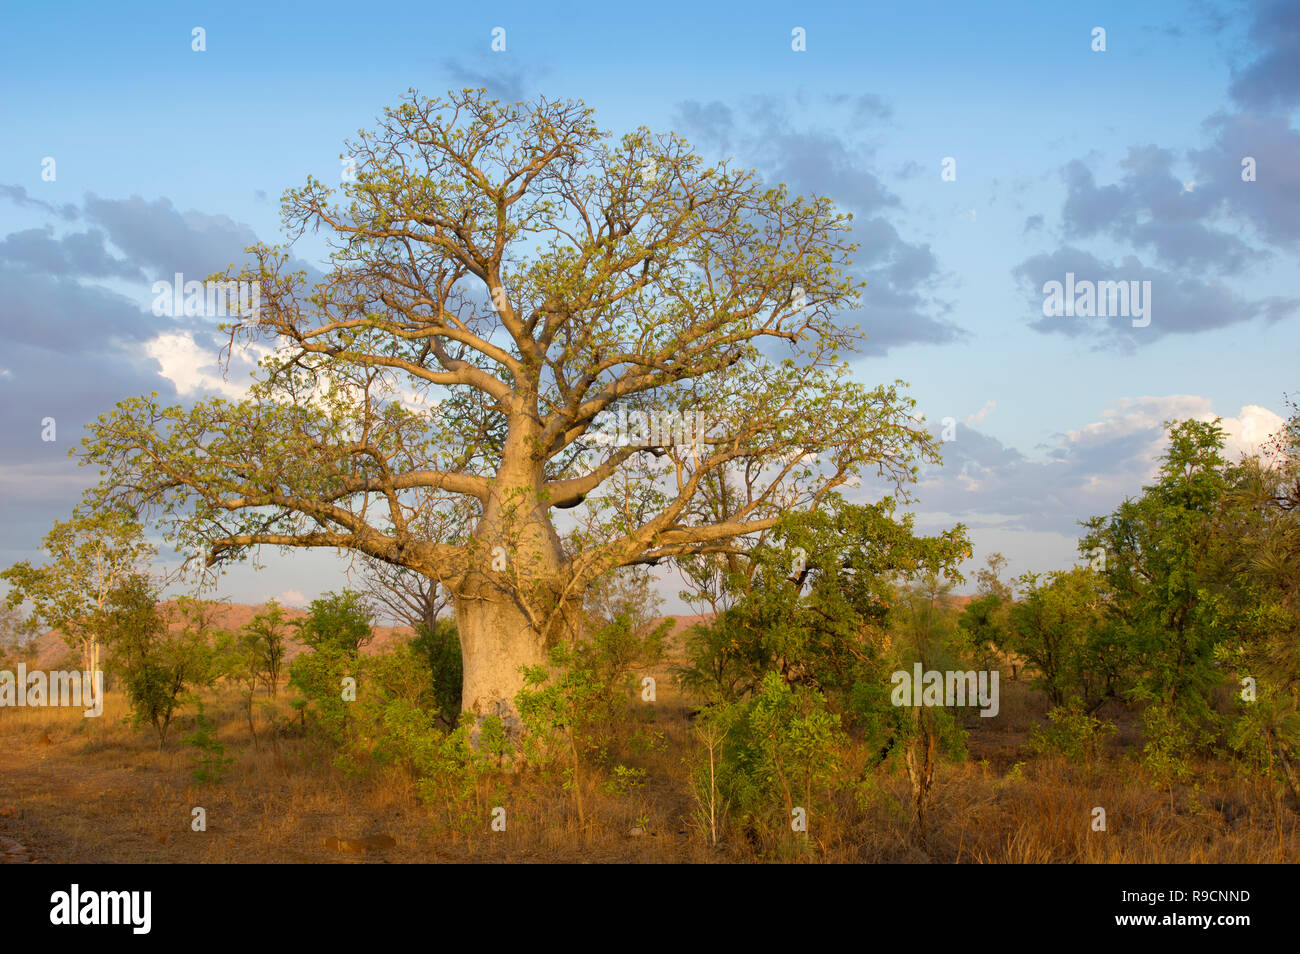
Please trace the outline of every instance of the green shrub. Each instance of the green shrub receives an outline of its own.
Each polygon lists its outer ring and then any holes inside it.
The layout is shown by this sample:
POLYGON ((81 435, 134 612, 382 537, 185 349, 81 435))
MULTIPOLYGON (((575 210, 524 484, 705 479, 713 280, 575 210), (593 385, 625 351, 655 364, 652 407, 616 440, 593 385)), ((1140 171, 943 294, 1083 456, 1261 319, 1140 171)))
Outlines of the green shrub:
POLYGON ((1031 730, 1029 745, 1033 752, 1040 757, 1052 754, 1060 754, 1074 764, 1088 765, 1096 762, 1108 737, 1115 733, 1116 727, 1113 723, 1099 719, 1076 708, 1058 706, 1048 712, 1049 725, 1045 726, 1036 726, 1031 730))
POLYGON ((195 781, 204 784, 210 783, 217 784, 223 780, 228 766, 234 762, 234 758, 225 756, 225 746, 218 741, 214 725, 206 718, 201 700, 197 704, 196 729, 182 738, 184 743, 194 748, 195 752, 192 758, 195 767, 193 774, 195 781))
POLYGON ((705 719, 722 727, 724 735, 711 768, 700 762, 694 770, 697 792, 716 788, 713 803, 731 805, 743 814, 745 822, 770 843, 787 840, 792 833, 791 823, 795 808, 804 808, 811 829, 819 812, 827 809, 831 792, 838 783, 843 754, 848 743, 838 714, 831 712, 822 693, 803 687, 790 687, 775 671, 765 675, 756 692, 746 699, 707 713, 705 719), (706 772, 711 776, 706 788, 706 772))
POLYGON ((432 689, 437 708, 446 726, 453 727, 457 724, 462 704, 463 663, 457 628, 452 621, 439 619, 433 627, 420 626, 411 647, 425 658, 428 664, 432 685, 432 689))

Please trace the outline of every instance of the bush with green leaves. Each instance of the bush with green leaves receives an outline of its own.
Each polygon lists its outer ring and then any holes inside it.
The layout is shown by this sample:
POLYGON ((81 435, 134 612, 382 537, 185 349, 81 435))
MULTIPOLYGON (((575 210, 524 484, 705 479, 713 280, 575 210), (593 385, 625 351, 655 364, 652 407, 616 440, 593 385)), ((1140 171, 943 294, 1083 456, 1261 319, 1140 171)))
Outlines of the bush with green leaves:
POLYGON ((322 651, 335 650, 350 658, 359 657, 362 648, 372 640, 375 612, 362 593, 346 589, 338 593, 330 592, 310 603, 308 616, 295 622, 300 640, 313 650, 322 651))
POLYGON ((158 609, 156 588, 145 575, 138 574, 130 577, 112 591, 107 602, 108 644, 130 703, 135 724, 152 726, 161 750, 165 744, 168 728, 185 695, 191 690, 211 684, 213 655, 204 633, 191 626, 187 617, 173 627, 158 609))
POLYGON ((1045 575, 1025 573, 1018 580, 1022 596, 1009 610, 1010 633, 1004 644, 1025 659, 1035 670, 1033 685, 1044 692, 1052 706, 1093 712, 1109 699, 1121 698, 1133 686, 1138 658, 1128 630, 1116 623, 1104 577, 1087 565, 1045 575))
POLYGON ((396 759, 410 771, 416 782, 419 798, 429 808, 438 824, 454 834, 467 835, 480 828, 490 805, 500 801, 500 794, 489 791, 491 781, 503 766, 510 765, 514 752, 506 737, 503 722, 496 716, 478 720, 468 713, 452 731, 443 730, 432 712, 398 698, 384 707, 382 718, 385 742, 390 757, 396 759))
POLYGON ((289 685, 300 694, 300 701, 294 700, 311 735, 333 749, 343 748, 351 742, 354 714, 354 700, 349 700, 345 680, 350 679, 357 681, 357 699, 361 698, 359 662, 335 647, 326 647, 314 651, 301 653, 291 662, 289 685))
POLYGON ((215 727, 205 714, 202 702, 197 701, 196 727, 192 732, 183 737, 183 742, 195 750, 192 759, 194 765, 193 778, 201 784, 217 784, 223 780, 229 765, 235 761, 233 757, 225 757, 225 747, 218 739, 215 727))
POLYGON ((445 727, 452 728, 457 725, 460 716, 463 675, 462 653, 456 626, 452 620, 439 619, 431 626, 421 624, 417 629, 411 646, 427 660, 438 714, 445 727))
POLYGON ((1114 631, 1113 644, 1127 648, 1137 662, 1129 699, 1144 705, 1144 759, 1156 777, 1166 782, 1191 776, 1195 759, 1209 754, 1225 727, 1213 704, 1214 690, 1225 682, 1225 673, 1216 663, 1216 647, 1239 630, 1241 609, 1224 586, 1213 579, 1223 548, 1236 546, 1231 539, 1215 532, 1224 522, 1238 468, 1224 458, 1225 432, 1218 422, 1188 420, 1168 424, 1169 444, 1155 482, 1107 516, 1087 520, 1088 532, 1080 542, 1082 552, 1103 556, 1105 566, 1098 571, 1108 593, 1106 613, 1114 631))
POLYGON ((270 600, 262 611, 256 614, 241 630, 242 641, 250 656, 249 660, 258 678, 273 699, 277 694, 280 676, 287 650, 285 638, 289 624, 282 609, 276 600, 270 600))
POLYGON ((710 702, 731 702, 755 691, 768 672, 777 672, 786 683, 819 689, 845 714, 857 683, 878 680, 883 635, 899 582, 932 573, 952 574, 971 549, 962 526, 930 538, 915 535, 912 515, 896 516, 896 500, 888 497, 873 505, 853 505, 839 501, 823 512, 790 514, 772 532, 769 538, 735 560, 724 584, 729 605, 713 619, 687 635, 687 662, 677 670, 681 685, 710 702))
MULTIPOLYGON (((966 708, 918 705, 916 695, 919 687, 913 686, 912 705, 896 705, 891 690, 887 706, 881 698, 880 682, 867 688, 859 683, 854 694, 854 702, 866 708, 858 710, 863 725, 881 733, 868 739, 873 745, 879 740, 879 760, 892 767, 896 760, 902 761, 912 792, 913 820, 923 842, 926 836, 926 814, 935 777, 941 757, 957 759, 965 756, 966 733, 960 722, 965 711, 973 711, 977 703, 968 699, 966 708)), ((967 632, 960 626, 951 598, 953 580, 929 569, 918 581, 898 589, 886 622, 890 639, 881 659, 881 676, 892 684, 893 672, 913 673, 918 663, 923 672, 968 671, 973 651, 967 632)))
POLYGON ((1057 706, 1048 711, 1048 726, 1037 725, 1030 732, 1029 747, 1039 756, 1060 755, 1076 765, 1091 765, 1096 763, 1108 738, 1116 732, 1116 725, 1076 708, 1057 706))
POLYGON ((788 842, 795 834, 792 825, 796 808, 804 811, 810 833, 814 832, 819 815, 829 809, 831 792, 841 783, 844 754, 849 741, 838 715, 829 709, 824 694, 806 687, 790 685, 773 671, 763 678, 754 693, 737 702, 715 705, 700 716, 706 741, 711 734, 720 744, 707 745, 693 768, 692 780, 698 804, 711 818, 716 830, 718 817, 736 811, 742 824, 770 846, 788 842))
POLYGON ((660 659, 670 621, 655 624, 622 605, 607 620, 595 615, 587 618, 598 627, 585 638, 555 645, 548 653, 548 665, 524 668, 525 684, 515 701, 524 729, 522 743, 524 760, 539 767, 562 766, 565 787, 572 792, 580 823, 585 822, 584 788, 587 783, 585 767, 588 762, 607 765, 618 747, 632 751, 638 748, 636 737, 624 734, 632 709, 632 700, 639 689, 634 671, 660 659))
POLYGON ((555 764, 561 765, 565 786, 572 794, 580 825, 585 825, 584 764, 592 753, 601 749, 607 728, 610 699, 608 686, 568 643, 560 643, 550 649, 548 666, 524 667, 524 686, 516 696, 516 707, 524 727, 523 754, 529 764, 545 769, 555 764))

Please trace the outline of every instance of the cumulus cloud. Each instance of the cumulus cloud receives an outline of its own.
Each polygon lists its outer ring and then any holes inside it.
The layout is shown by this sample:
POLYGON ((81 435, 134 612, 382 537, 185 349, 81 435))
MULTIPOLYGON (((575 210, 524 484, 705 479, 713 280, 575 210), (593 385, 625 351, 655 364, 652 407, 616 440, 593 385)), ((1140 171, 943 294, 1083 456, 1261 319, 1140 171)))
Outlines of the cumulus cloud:
POLYGON ((874 94, 824 97, 825 102, 839 110, 845 121, 828 128, 809 127, 786 99, 756 96, 738 104, 690 101, 678 104, 677 124, 695 144, 735 158, 737 164, 757 169, 768 182, 787 184, 792 193, 825 195, 855 216, 851 238, 859 244, 852 276, 865 282, 861 308, 843 316, 846 323, 860 325, 867 336, 863 352, 878 356, 910 343, 943 344, 963 339, 965 332, 947 319, 952 306, 934 294, 940 275, 939 263, 928 244, 906 240, 888 219, 902 206, 899 198, 886 185, 874 166, 873 151, 867 143, 852 139, 841 130, 865 128, 888 119, 889 108, 874 94))
POLYGON ((222 358, 219 347, 208 336, 187 331, 161 333, 146 344, 146 352, 159 364, 161 376, 171 381, 180 395, 188 397, 201 397, 212 393, 233 400, 246 398, 250 382, 249 376, 260 358, 269 353, 271 349, 255 344, 237 345, 230 355, 228 365, 222 358))
POLYGON ((301 608, 306 607, 309 602, 307 598, 301 591, 294 589, 288 589, 271 598, 279 602, 281 605, 296 608, 301 608))
MULTIPOLYGON (((1135 495, 1155 478, 1168 443, 1164 422, 1189 419, 1211 421, 1217 416, 1208 396, 1178 394, 1121 398, 1109 404, 1096 420, 1062 432, 1030 456, 969 425, 958 430, 957 439, 943 443, 943 467, 927 469, 916 491, 925 512, 984 528, 1078 535, 1078 520, 1112 511, 1126 496, 1135 495)), ((1230 459, 1260 450, 1285 422, 1277 413, 1258 405, 1248 405, 1219 421, 1225 432, 1225 455, 1230 459)))
POLYGON ((1249 37, 1257 52, 1250 61, 1234 70, 1230 93, 1237 102, 1250 109, 1267 109, 1277 106, 1289 107, 1300 100, 1300 6, 1290 0, 1255 0, 1252 5, 1252 16, 1249 37))
MULTIPOLYGON (((1289 111, 1300 99, 1300 7, 1289 0, 1257 0, 1249 6, 1249 58, 1234 68, 1231 95, 1244 112, 1211 114, 1202 124, 1209 141, 1201 147, 1178 151, 1152 144, 1131 145, 1121 162, 1118 179, 1100 185, 1090 164, 1082 159, 1070 161, 1060 170, 1067 190, 1060 212, 1060 235, 1067 244, 1028 258, 1014 269, 1016 276, 1040 287, 1043 280, 1061 281, 1066 271, 1092 270, 1091 280, 1151 280, 1159 317, 1137 334, 1125 322, 1033 321, 1036 330, 1136 344, 1152 343, 1169 334, 1192 333, 1261 319, 1270 322, 1294 316, 1300 299, 1287 294, 1258 297, 1249 293, 1249 281, 1274 259, 1292 260, 1300 242, 1300 133, 1290 124, 1289 111), (1119 265, 1105 262, 1077 246, 1081 240, 1104 239, 1124 249, 1119 265)), ((1038 214, 1026 220, 1026 231, 1037 230, 1045 220, 1038 214)))
POLYGON ((1029 311, 1036 316, 1029 326, 1039 332, 1098 339, 1100 347, 1117 344, 1130 347, 1149 345, 1169 335, 1196 333, 1254 321, 1275 322, 1294 315, 1300 306, 1300 298, 1285 296, 1246 297, 1221 280, 1147 265, 1131 254, 1118 261, 1107 261, 1075 246, 1064 246, 1054 251, 1031 256, 1013 269, 1013 275, 1025 285, 1029 311), (1131 316, 1089 317, 1044 316, 1045 286, 1048 282, 1065 282, 1068 274, 1074 274, 1076 284, 1083 281, 1150 282, 1150 295, 1145 301, 1150 313, 1139 319, 1131 316), (1146 325, 1134 325, 1134 320, 1147 321, 1146 325))

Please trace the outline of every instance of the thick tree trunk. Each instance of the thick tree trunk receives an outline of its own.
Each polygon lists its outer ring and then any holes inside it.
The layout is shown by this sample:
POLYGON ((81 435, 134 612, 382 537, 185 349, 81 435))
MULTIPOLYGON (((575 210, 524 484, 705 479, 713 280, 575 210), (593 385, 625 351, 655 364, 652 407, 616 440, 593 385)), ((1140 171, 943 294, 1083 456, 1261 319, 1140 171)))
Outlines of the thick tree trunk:
POLYGON ((455 599, 455 614, 463 660, 462 709, 479 717, 496 716, 501 717, 509 733, 517 733, 520 727, 514 698, 525 683, 520 668, 546 663, 546 640, 534 627, 524 612, 504 595, 497 593, 495 597, 459 598, 455 599))
POLYGON ((533 451, 538 429, 536 419, 524 415, 512 421, 501 468, 474 532, 474 545, 468 555, 469 568, 451 589, 463 660, 462 710, 480 717, 499 716, 513 739, 522 729, 514 699, 524 683, 521 667, 546 664, 548 648, 574 634, 578 599, 560 611, 557 603, 563 584, 565 553, 540 489, 544 483, 542 464, 533 451))

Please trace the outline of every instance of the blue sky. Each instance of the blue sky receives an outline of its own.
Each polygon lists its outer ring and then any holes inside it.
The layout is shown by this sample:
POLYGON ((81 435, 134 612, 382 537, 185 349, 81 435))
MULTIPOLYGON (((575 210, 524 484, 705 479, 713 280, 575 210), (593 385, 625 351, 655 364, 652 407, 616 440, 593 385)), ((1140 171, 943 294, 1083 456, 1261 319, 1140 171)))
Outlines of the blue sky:
MULTIPOLYGON (((709 157, 728 157, 798 191, 824 193, 855 214, 868 293, 859 319, 872 337, 855 370, 865 382, 904 378, 930 422, 958 421, 942 470, 925 475, 916 509, 926 530, 963 520, 971 527, 978 558, 1000 549, 1016 571, 1067 566, 1074 557, 1074 521, 1110 509, 1150 475, 1165 417, 1223 416, 1236 451, 1258 444, 1285 412, 1283 394, 1297 391, 1300 215, 1300 5, 1264 1, 1223 3, 971 4, 498 4, 481 11, 423 4, 69 4, 11 9, 0 42, 0 121, 0 528, 0 563, 32 556, 50 521, 68 515, 89 477, 64 456, 85 423, 124 397, 154 390, 183 402, 220 388, 201 328, 160 328, 148 311, 150 283, 178 269, 205 275, 237 259, 245 244, 279 239, 278 195, 311 175, 337 182, 343 142, 411 86, 428 95, 480 84, 505 98, 580 98, 616 133, 642 125, 681 133, 709 157), (1152 280, 1152 324, 1138 330, 1125 319, 1044 319, 1041 285, 1070 271, 1100 280, 1152 280), (58 420, 58 440, 39 441, 44 416, 58 420), (493 27, 506 29, 506 51, 491 51, 493 27), (1256 159, 1256 181, 1241 181, 1244 156, 1256 159), (1106 51, 1092 50, 1094 27, 1105 28, 1106 51), (940 177, 944 157, 955 159, 955 182, 940 177), (192 28, 205 30, 205 51, 192 50, 192 28), (793 29, 805 30, 806 50, 792 50, 793 29), (45 158, 55 159, 54 182, 41 177, 45 158)), ((221 591, 241 601, 309 598, 344 583, 342 564, 330 554, 264 554, 265 572, 232 571, 221 591)), ((310 262, 322 249, 307 239, 295 251, 310 262)))

